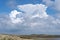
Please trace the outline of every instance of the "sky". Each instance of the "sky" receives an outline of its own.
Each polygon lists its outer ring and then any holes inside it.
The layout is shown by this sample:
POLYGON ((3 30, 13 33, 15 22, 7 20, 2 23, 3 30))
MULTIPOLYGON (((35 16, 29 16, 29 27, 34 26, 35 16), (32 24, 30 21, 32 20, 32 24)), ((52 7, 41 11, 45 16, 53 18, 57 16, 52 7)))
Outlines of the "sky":
POLYGON ((57 35, 60 35, 60 1, 58 0, 0 0, 0 33, 3 34, 1 33, 6 34, 50 34, 55 35, 53 34, 57 35))

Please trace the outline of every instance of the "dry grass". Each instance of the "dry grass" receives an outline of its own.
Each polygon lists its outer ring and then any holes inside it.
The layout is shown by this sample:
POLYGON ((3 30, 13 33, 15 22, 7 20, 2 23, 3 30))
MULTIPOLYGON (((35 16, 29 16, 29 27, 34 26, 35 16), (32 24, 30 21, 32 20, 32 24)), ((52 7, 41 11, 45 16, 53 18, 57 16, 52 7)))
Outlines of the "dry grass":
MULTIPOLYGON (((4 35, 0 34, 0 40, 53 40, 54 37, 57 37, 55 36, 49 35, 51 36, 45 35, 19 35, 21 36, 15 35, 5 35, 7 34, 4 35), (41 37, 42 37, 42 38, 41 39, 41 37)), ((58 37, 60 37, 60 36, 56 36, 58 37)))
POLYGON ((0 40, 33 40, 31 39, 24 39, 14 35, 0 35, 0 40))

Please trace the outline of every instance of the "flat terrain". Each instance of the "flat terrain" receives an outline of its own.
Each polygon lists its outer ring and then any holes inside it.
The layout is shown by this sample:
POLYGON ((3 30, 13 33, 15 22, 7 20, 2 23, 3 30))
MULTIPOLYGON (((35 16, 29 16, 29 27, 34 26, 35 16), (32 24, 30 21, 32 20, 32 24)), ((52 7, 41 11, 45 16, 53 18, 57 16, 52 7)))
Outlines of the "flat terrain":
POLYGON ((0 40, 58 40, 56 39, 60 40, 60 39, 57 38, 60 38, 60 36, 58 35, 10 35, 4 34, 0 34, 0 40))

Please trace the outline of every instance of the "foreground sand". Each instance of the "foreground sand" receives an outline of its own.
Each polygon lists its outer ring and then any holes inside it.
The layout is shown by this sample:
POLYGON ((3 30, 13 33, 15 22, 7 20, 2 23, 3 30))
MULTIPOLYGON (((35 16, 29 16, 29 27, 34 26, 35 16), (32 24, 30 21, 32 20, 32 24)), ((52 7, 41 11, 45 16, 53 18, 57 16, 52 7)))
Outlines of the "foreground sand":
POLYGON ((1 35, 0 33, 0 40, 34 40, 32 39, 24 39, 14 35, 1 35))

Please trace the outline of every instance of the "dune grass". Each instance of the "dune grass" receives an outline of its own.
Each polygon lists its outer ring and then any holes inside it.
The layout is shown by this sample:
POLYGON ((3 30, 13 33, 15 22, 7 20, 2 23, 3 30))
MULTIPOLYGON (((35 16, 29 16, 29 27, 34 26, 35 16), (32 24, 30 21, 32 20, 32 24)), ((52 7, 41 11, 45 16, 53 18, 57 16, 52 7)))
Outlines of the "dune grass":
POLYGON ((0 35, 0 40, 53 40, 53 38, 60 38, 60 36, 58 35, 18 35, 20 36, 16 35, 0 35))

